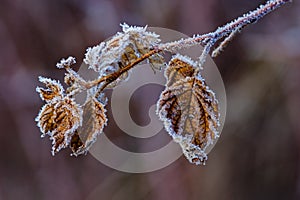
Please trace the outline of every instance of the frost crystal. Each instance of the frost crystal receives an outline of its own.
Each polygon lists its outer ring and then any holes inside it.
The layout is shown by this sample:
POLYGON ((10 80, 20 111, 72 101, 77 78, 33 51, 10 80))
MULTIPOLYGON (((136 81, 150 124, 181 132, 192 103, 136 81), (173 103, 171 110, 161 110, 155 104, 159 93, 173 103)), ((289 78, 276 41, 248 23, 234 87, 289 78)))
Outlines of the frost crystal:
POLYGON ((69 67, 75 64, 76 62, 75 58, 71 56, 66 59, 62 59, 59 64, 58 62, 56 65, 57 68, 61 69, 69 67))

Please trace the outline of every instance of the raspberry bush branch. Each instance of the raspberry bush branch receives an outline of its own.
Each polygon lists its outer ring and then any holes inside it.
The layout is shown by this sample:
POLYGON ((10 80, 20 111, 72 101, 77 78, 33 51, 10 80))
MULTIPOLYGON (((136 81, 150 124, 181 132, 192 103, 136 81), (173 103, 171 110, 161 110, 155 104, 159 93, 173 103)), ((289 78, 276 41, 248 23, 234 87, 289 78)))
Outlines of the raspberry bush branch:
POLYGON ((89 82, 85 80, 70 67, 76 63, 74 58, 63 59, 57 64, 57 68, 66 70, 64 82, 68 85, 66 91, 58 81, 40 77, 40 81, 46 85, 46 89, 37 86, 37 91, 46 103, 42 108, 36 119, 39 128, 43 136, 49 135, 53 145, 52 150, 53 155, 62 149, 68 147, 72 150, 72 155, 85 154, 96 140, 98 135, 102 133, 107 121, 105 105, 107 101, 103 92, 106 88, 113 88, 127 79, 132 68, 144 61, 149 62, 154 70, 159 70, 163 68, 167 82, 165 90, 161 94, 157 104, 157 113, 171 137, 180 145, 186 158, 193 164, 204 164, 207 159, 207 149, 220 135, 218 130, 220 117, 218 103, 214 93, 207 85, 201 71, 208 55, 217 56, 223 51, 236 34, 248 25, 254 23, 272 11, 291 1, 287 0, 270 0, 256 9, 218 28, 213 32, 161 44, 160 36, 155 33, 148 32, 146 27, 139 27, 122 24, 122 32, 118 32, 109 40, 87 49, 84 61, 99 77, 89 82), (197 45, 203 45, 204 47, 198 60, 194 61, 186 56, 177 54, 178 50, 191 47, 197 45), (81 105, 75 102, 74 95, 87 90, 87 97, 85 103, 81 105), (168 63, 163 56, 163 52, 169 52, 174 55, 168 63), (212 52, 212 48, 221 40, 219 44, 212 52))

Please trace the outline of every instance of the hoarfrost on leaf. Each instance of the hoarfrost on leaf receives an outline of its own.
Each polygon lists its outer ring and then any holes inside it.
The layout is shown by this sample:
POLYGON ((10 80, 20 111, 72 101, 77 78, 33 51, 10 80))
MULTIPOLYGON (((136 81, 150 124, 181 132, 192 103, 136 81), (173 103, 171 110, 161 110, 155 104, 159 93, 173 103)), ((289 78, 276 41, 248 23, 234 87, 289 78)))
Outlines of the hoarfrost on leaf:
POLYGON ((52 150, 53 155, 62 149, 68 147, 71 139, 75 131, 82 123, 82 111, 79 105, 72 99, 68 97, 64 97, 63 99, 45 104, 40 111, 36 119, 38 127, 40 127, 40 131, 42 132, 42 137, 49 135, 53 145, 52 150))
POLYGON ((160 118, 164 123, 165 128, 175 141, 180 144, 184 154, 189 161, 195 164, 204 164, 207 158, 205 151, 219 135, 217 130, 219 126, 219 118, 218 103, 213 92, 209 88, 202 77, 197 72, 197 65, 190 58, 183 56, 177 55, 173 57, 165 71, 165 75, 167 79, 167 86, 161 94, 160 98, 157 104, 157 112, 160 118))
POLYGON ((101 101, 98 101, 95 97, 91 96, 88 96, 86 101, 84 105, 83 106, 83 114, 82 116, 83 120, 83 124, 77 129, 75 134, 73 135, 71 140, 70 147, 73 153, 71 154, 77 156, 81 154, 87 153, 87 152, 91 146, 96 140, 98 135, 102 133, 103 132, 103 128, 106 126, 107 122, 106 112, 105 105, 106 102, 105 97, 101 96, 101 101))
POLYGON ((45 89, 41 87, 37 87, 36 90, 39 94, 41 99, 47 102, 49 102, 57 99, 61 99, 63 95, 64 90, 62 86, 59 82, 60 81, 53 80, 49 78, 41 77, 40 75, 39 80, 40 82, 46 84, 44 85, 48 88, 45 89))
MULTIPOLYGON (((111 74, 125 67, 139 58, 143 55, 147 54, 153 47, 158 45, 161 41, 159 35, 146 31, 147 27, 128 26, 127 24, 121 24, 123 32, 119 32, 106 42, 103 42, 98 45, 91 48, 88 48, 85 57, 84 62, 90 66, 88 67, 99 73, 99 78, 103 77, 109 74, 111 74)), ((153 55, 148 58, 149 63, 153 64, 154 68, 159 69, 159 65, 161 66, 164 62, 164 57, 158 54, 153 55)), ((126 72, 113 83, 109 84, 112 88, 113 87, 123 80, 128 79, 128 73, 126 72)))

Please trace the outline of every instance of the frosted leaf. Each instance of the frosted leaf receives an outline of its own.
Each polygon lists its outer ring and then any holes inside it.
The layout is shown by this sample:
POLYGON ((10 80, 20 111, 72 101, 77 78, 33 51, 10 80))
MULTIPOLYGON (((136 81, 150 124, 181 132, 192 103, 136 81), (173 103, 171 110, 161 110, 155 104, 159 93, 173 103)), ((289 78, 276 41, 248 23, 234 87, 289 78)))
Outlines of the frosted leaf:
MULTIPOLYGON (((106 75, 108 71, 111 73, 115 72, 135 61, 143 55, 148 53, 155 46, 160 42, 159 35, 146 31, 147 27, 143 27, 129 26, 126 24, 121 24, 123 32, 119 32, 116 34, 109 40, 91 48, 88 48, 85 57, 84 62, 90 66, 88 67, 99 73, 99 76, 102 77, 106 75)), ((148 61, 152 64, 154 69, 159 69, 164 62, 164 58, 157 53, 149 57, 148 61)), ((129 76, 126 72, 122 76, 117 79, 114 83, 110 84, 111 87, 115 86, 115 85, 129 76)))
POLYGON ((52 80, 53 79, 43 77, 39 77, 39 81, 42 83, 44 83, 47 88, 46 89, 39 87, 36 88, 36 90, 39 94, 41 99, 47 102, 49 102, 55 99, 61 99, 63 95, 64 90, 62 86, 59 82, 60 81, 52 80))
POLYGON ((82 126, 78 128, 76 132, 72 137, 70 145, 70 147, 72 151, 72 155, 78 156, 78 155, 86 153, 94 142, 96 141, 98 135, 103 132, 103 129, 107 122, 107 118, 105 113, 106 111, 103 103, 107 102, 104 99, 101 103, 96 99, 93 97, 89 96, 83 106, 83 117, 82 115, 83 121, 82 126))
POLYGON ((42 137, 49 135, 53 145, 52 150, 53 155, 62 149, 68 146, 70 142, 72 136, 77 128, 81 125, 82 119, 81 117, 82 113, 80 106, 76 104, 74 100, 68 97, 64 97, 63 99, 51 102, 43 106, 35 120, 37 121, 37 125, 42 133, 42 137))
POLYGON ((153 46, 158 44, 161 40, 158 38, 161 37, 157 34, 152 32, 147 31, 147 26, 143 27, 133 26, 129 26, 129 25, 125 23, 121 24, 121 25, 123 32, 124 33, 133 36, 137 37, 136 38, 135 40, 142 44, 143 47, 147 47, 148 46, 153 47, 153 46))
POLYGON ((175 56, 170 62, 165 72, 167 82, 165 90, 163 91, 157 104, 157 112, 160 118, 164 123, 165 128, 175 141, 180 144, 184 154, 191 163, 200 164, 204 164, 207 157, 205 151, 210 144, 217 138, 219 134, 217 130, 219 123, 218 103, 213 92, 209 89, 204 80, 200 75, 197 75, 195 69, 197 65, 191 65, 195 63, 187 57, 175 56))
POLYGON ((105 42, 101 42, 100 44, 93 47, 89 47, 86 51, 85 58, 84 57, 84 62, 91 68, 95 70, 96 69, 98 69, 100 60, 100 56, 101 52, 105 45, 105 42))

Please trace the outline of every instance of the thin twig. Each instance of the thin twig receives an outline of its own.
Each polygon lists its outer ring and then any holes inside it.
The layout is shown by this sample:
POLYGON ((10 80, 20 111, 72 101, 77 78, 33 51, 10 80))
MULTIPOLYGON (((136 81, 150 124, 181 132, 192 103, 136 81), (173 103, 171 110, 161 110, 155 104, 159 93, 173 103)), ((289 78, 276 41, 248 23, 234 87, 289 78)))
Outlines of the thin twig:
POLYGON ((233 39, 240 31, 241 30, 240 28, 236 28, 236 30, 235 30, 229 34, 230 35, 226 37, 216 49, 214 49, 211 55, 214 58, 221 54, 221 52, 225 51, 224 50, 233 39))

